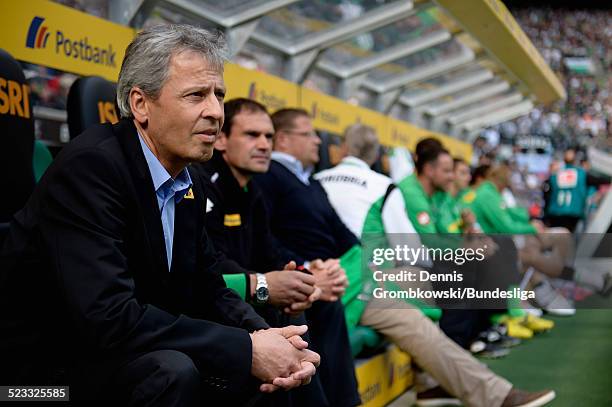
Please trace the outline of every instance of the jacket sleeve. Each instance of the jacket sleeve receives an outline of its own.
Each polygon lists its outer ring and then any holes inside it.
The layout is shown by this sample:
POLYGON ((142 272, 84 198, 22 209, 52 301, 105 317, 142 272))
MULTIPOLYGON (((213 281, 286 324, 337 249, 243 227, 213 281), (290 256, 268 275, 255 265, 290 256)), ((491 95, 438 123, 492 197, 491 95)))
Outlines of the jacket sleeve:
POLYGON ((421 246, 421 241, 413 225, 408 217, 403 197, 399 189, 396 186, 389 194, 386 200, 383 204, 382 211, 382 219, 385 231, 390 247, 403 246, 417 248, 421 246))
MULTIPOLYGON (((128 257, 139 254, 130 254, 123 238, 129 231, 129 209, 125 196, 131 192, 118 166, 108 154, 97 149, 76 152, 73 156, 64 158, 64 165, 57 171, 45 197, 47 203, 41 210, 39 226, 40 238, 71 319, 78 334, 91 349, 101 352, 128 354, 135 354, 165 349, 173 349, 189 355, 205 377, 212 376, 221 378, 228 389, 240 390, 251 383, 252 378, 250 374, 252 353, 251 342, 247 330, 182 315, 173 315, 153 305, 139 302, 135 296, 135 284, 130 272, 128 257)), ((222 301, 233 294, 216 281, 211 281, 220 297, 215 301, 222 301)))
POLYGON ((599 177, 589 173, 588 174, 587 172, 586 177, 587 186, 592 186, 599 187, 599 186, 608 184, 611 182, 610 177, 599 177))
POLYGON ((535 234, 537 229, 527 221, 519 221, 519 219, 513 219, 506 209, 502 207, 502 200, 501 195, 496 195, 489 193, 482 193, 477 199, 477 206, 479 204, 480 212, 487 220, 490 224, 494 225, 495 233, 514 234, 535 234))
POLYGON ((257 237, 253 243, 254 247, 254 268, 259 272, 265 272, 277 270, 282 270, 286 263, 281 258, 281 254, 270 228, 263 196, 259 190, 253 201, 253 214, 252 225, 255 229, 253 235, 257 237))
POLYGON ((204 269, 209 270, 209 273, 199 273, 198 275, 203 277, 206 276, 207 280, 200 282, 198 286, 206 289, 210 292, 202 298, 213 299, 212 307, 202 307, 205 309, 211 309, 210 319, 215 320, 225 325, 237 326, 247 330, 250 332, 261 329, 265 329, 269 327, 262 317, 258 315, 250 305, 246 303, 236 291, 227 287, 221 270, 226 270, 230 267, 236 267, 242 271, 242 277, 246 271, 234 261, 227 258, 225 254, 215 250, 214 246, 207 241, 208 238, 205 229, 203 232, 203 243, 199 246, 204 248, 204 258, 205 260, 204 269))
MULTIPOLYGON (((412 194, 408 191, 400 186, 398 186, 404 201, 405 206, 408 219, 418 234, 421 242, 426 246, 432 248, 454 248, 458 247, 463 243, 460 235, 448 233, 438 233, 435 220, 431 206, 424 198, 416 194, 412 194)), ((415 243, 420 242, 416 239, 409 239, 415 243)))
MULTIPOLYGON (((256 176, 252 182, 255 182, 260 191, 265 214, 266 222, 269 226, 272 222, 272 215, 275 211, 277 204, 277 200, 280 193, 279 187, 282 183, 273 172, 272 166, 267 173, 256 176)), ((299 265, 301 265, 312 259, 306 259, 284 246, 279 239, 274 236, 271 229, 270 239, 271 237, 271 243, 275 248, 282 262, 286 263, 293 260, 299 265)))

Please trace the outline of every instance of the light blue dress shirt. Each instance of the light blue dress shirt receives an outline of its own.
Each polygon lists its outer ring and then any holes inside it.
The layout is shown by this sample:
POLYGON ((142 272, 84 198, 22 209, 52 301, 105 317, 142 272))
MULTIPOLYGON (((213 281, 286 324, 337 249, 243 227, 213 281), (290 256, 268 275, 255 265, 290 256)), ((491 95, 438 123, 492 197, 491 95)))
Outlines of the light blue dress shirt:
POLYGON ((310 184, 309 179, 314 169, 311 165, 311 167, 304 168, 301 162, 293 156, 284 152, 274 151, 271 155, 271 159, 279 163, 285 167, 297 177, 303 184, 308 185, 310 184))
POLYGON ((174 180, 139 135, 139 139, 152 179, 156 194, 161 217, 168 264, 168 269, 171 270, 174 231, 175 205, 179 203, 192 186, 192 181, 186 168, 185 167, 174 180))

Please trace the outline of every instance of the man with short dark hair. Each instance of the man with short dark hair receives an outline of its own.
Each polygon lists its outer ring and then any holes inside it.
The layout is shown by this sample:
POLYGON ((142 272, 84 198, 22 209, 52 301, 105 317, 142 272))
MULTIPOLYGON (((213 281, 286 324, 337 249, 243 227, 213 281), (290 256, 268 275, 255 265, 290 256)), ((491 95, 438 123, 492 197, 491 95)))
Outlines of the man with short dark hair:
MULTIPOLYGON (((315 278, 311 274, 298 270, 294 261, 282 261, 274 242, 267 222, 263 198, 256 184, 250 181, 253 175, 266 172, 269 167, 272 149, 273 125, 265 107, 254 100, 239 98, 225 102, 225 121, 215 146, 213 157, 210 161, 196 165, 195 169, 207 192, 206 229, 217 250, 223 252, 228 259, 222 266, 224 277, 229 287, 234 289, 244 298, 254 304, 255 310, 273 327, 294 324, 307 324, 303 314, 319 298, 321 290, 315 286, 315 278)), ((325 406, 330 405, 326 400, 317 375, 308 387, 289 392, 273 395, 274 402, 283 405, 325 406)), ((322 266, 323 261, 315 260, 310 262, 310 269, 322 266)), ((336 321, 329 315, 329 324, 344 324, 343 319, 336 321)))
POLYGON ((117 125, 106 124, 91 127, 64 148, 43 178, 25 208, 15 215, 3 250, 0 280, 0 383, 31 385, 70 385, 70 401, 88 405, 200 406, 207 402, 236 405, 252 397, 257 390, 268 392, 307 383, 315 371, 319 358, 300 337, 307 327, 271 328, 223 282, 218 270, 219 259, 204 230, 205 203, 203 190, 192 182, 187 166, 191 163, 209 160, 224 118, 223 103, 225 88, 223 80, 224 40, 202 29, 184 25, 165 25, 142 30, 128 46, 119 77, 118 98, 122 119, 117 125))

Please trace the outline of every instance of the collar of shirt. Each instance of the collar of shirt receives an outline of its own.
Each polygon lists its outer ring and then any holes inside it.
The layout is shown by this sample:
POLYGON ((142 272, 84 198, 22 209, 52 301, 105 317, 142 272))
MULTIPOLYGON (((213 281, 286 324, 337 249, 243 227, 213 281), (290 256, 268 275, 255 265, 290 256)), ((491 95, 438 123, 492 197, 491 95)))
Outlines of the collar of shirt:
POLYGON ((176 203, 180 202, 189 189, 192 185, 192 180, 186 168, 181 171, 175 179, 173 179, 139 134, 139 139, 152 179, 153 183, 158 199, 158 203, 161 211, 163 204, 170 196, 174 196, 176 203))
POLYGON ((271 157, 271 159, 279 163, 285 167, 297 177, 300 181, 306 185, 309 185, 310 183, 309 179, 313 171, 313 167, 304 168, 301 162, 291 155, 283 152, 273 151, 271 157))
POLYGON ((346 165, 350 165, 365 169, 370 169, 370 166, 364 161, 356 157, 352 156, 348 156, 343 159, 342 158, 341 164, 346 165))

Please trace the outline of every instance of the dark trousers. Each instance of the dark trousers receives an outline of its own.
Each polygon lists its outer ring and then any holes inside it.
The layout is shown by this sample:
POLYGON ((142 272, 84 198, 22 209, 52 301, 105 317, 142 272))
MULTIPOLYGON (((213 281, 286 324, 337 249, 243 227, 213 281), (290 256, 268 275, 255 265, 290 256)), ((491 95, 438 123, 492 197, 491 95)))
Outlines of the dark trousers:
POLYGON ((492 315, 499 313, 499 310, 475 309, 445 309, 439 322, 440 329, 451 339, 459 345, 467 349, 477 336, 481 332, 489 328, 491 325, 490 319, 492 315))
POLYGON ((311 340, 310 347, 321 355, 321 363, 318 369, 318 373, 326 396, 331 406, 335 407, 354 406, 361 404, 354 367, 344 314, 344 309, 340 301, 334 302, 317 301, 305 312, 308 323, 311 340))
POLYGON ((251 406, 258 397, 255 385, 241 394, 228 393, 216 383, 202 376, 189 356, 181 352, 173 350, 160 350, 147 353, 122 363, 104 362, 71 370, 68 374, 70 385, 70 397, 73 405, 92 405, 182 407, 210 405, 239 406, 251 406))
MULTIPOLYGON (((270 394, 262 394, 256 402, 256 407, 331 407, 332 405, 328 402, 322 386, 319 368, 308 385, 298 387, 289 391, 284 391, 280 390, 270 394)), ((305 318, 304 313, 296 317, 291 317, 275 308, 269 305, 261 306, 255 305, 255 309, 266 321, 272 327, 283 327, 289 325, 307 325, 308 323, 305 318)), ((302 336, 304 340, 309 343, 309 348, 313 348, 311 337, 311 331, 302 336)))
POLYGON ((39 360, 21 364, 13 363, 8 376, 0 375, 4 385, 10 385, 69 386, 69 402, 45 402, 50 406, 83 406, 94 407, 103 406, 158 407, 225 406, 251 406, 262 396, 257 390, 258 383, 254 380, 240 393, 226 391, 216 382, 201 374, 190 357, 182 352, 171 350, 158 350, 125 359, 110 358, 84 362, 69 368, 52 367, 54 362, 39 360))
POLYGON ((550 227, 562 227, 567 228, 571 233, 575 232, 577 224, 581 219, 580 217, 572 216, 548 216, 546 219, 546 224, 550 227))
MULTIPOLYGON (((484 290, 506 289, 513 285, 517 287, 520 283, 520 276, 518 272, 518 252, 510 235, 490 235, 498 247, 496 252, 485 260, 466 263, 460 270, 464 277, 463 286, 484 290)), ((481 300, 465 301, 461 304, 454 304, 444 309, 439 325, 444 333, 462 347, 467 348, 480 332, 484 331, 491 327, 491 316, 506 312, 507 306, 507 299, 481 300)), ((450 269, 457 268, 451 265, 450 269)))

